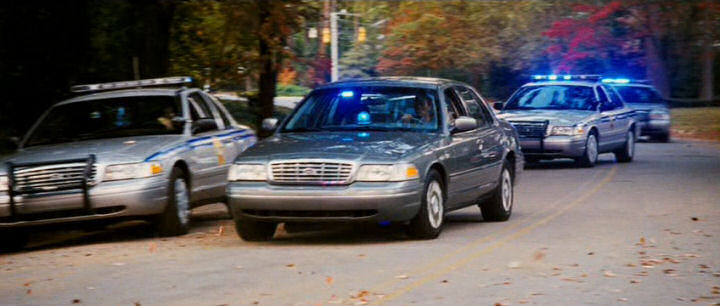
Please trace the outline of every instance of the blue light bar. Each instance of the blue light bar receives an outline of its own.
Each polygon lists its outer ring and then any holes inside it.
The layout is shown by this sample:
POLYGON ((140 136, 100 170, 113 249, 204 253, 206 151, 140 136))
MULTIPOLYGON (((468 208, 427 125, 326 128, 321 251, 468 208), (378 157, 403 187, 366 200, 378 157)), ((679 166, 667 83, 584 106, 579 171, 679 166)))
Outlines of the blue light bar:
POLYGON ((70 88, 70 91, 75 93, 112 90, 120 89, 135 88, 161 86, 173 86, 189 84, 193 81, 191 77, 183 76, 176 77, 172 77, 149 79, 115 82, 92 84, 77 85, 70 88))
POLYGON ((630 83, 630 80, 626 78, 604 78, 606 79, 602 79, 602 83, 622 84, 626 84, 630 83))
POLYGON ((343 91, 342 93, 341 91, 341 96, 345 98, 349 98, 354 96, 354 92, 352 91, 343 91))
POLYGON ((560 76, 555 74, 549 75, 534 75, 531 77, 533 81, 555 81, 562 80, 566 81, 575 80, 600 80, 600 75, 564 75, 560 76))

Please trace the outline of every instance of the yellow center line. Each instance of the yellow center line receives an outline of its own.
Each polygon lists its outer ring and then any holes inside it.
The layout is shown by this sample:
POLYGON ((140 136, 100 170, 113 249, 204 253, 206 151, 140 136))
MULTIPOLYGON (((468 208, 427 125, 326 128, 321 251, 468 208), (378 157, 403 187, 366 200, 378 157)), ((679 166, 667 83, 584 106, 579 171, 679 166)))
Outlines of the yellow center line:
MULTIPOLYGON (((468 243, 464 246, 443 255, 422 266, 412 270, 407 273, 409 275, 419 275, 436 267, 448 262, 449 259, 457 255, 472 249, 520 227, 530 224, 535 217, 553 209, 568 198, 573 195, 573 193, 569 193, 548 205, 545 205, 543 209, 534 212, 526 217, 528 218, 520 222, 516 222, 499 230, 472 241, 468 243)), ((392 279, 376 285, 370 292, 378 292, 384 288, 390 287, 396 283, 403 281, 399 279, 392 279)), ((598 171, 589 180, 578 187, 580 190, 595 180, 595 178, 604 172, 598 171)))
POLYGON ((466 265, 475 260, 503 246, 510 242, 528 234, 538 227, 563 214, 584 201, 596 193, 614 177, 617 171, 617 166, 613 166, 604 179, 600 183, 590 190, 556 212, 519 230, 514 234, 504 238, 480 250, 462 258, 438 271, 430 274, 406 286, 392 292, 384 296, 380 299, 373 301, 373 304, 382 303, 395 299, 436 279, 466 265))

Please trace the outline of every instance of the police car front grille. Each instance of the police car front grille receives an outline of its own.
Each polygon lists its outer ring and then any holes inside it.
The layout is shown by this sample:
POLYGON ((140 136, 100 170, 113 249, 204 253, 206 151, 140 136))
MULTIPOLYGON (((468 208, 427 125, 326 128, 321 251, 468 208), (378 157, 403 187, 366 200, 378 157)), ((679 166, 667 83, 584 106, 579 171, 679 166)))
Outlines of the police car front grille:
POLYGON ((515 127, 518 133, 521 138, 542 138, 545 136, 547 127, 547 122, 541 122, 519 121, 511 121, 510 123, 515 127))
MULTIPOLYGON (((33 167, 19 167, 14 169, 14 190, 21 192, 31 191, 32 192, 49 192, 66 189, 75 188, 81 188, 85 174, 84 173, 87 164, 83 163, 71 163, 69 164, 62 164, 33 167)), ((87 183, 89 185, 93 185, 97 166, 93 165, 87 183)))
POLYGON ((348 183, 353 169, 353 165, 349 163, 325 162, 279 162, 270 164, 273 182, 300 184, 330 184, 348 183))

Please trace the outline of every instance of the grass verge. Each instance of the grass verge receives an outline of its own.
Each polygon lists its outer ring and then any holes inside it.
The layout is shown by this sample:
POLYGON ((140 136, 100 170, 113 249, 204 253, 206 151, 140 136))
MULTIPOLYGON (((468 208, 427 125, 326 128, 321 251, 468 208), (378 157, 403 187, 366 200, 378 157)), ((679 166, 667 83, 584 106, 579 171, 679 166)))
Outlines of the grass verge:
POLYGON ((695 108, 675 108, 671 109, 672 121, 672 126, 671 128, 673 137, 705 140, 720 141, 720 107, 699 107, 695 108))

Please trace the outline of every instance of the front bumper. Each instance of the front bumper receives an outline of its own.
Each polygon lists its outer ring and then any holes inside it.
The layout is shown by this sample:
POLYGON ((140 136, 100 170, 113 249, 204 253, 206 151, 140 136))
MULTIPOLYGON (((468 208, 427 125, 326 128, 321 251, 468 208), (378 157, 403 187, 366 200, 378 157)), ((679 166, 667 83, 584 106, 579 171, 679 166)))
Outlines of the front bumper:
POLYGON ((167 200, 167 181, 164 175, 150 178, 103 182, 87 189, 91 210, 84 209, 84 202, 82 190, 72 190, 32 195, 15 195, 15 215, 11 214, 9 194, 0 192, 0 228, 56 224, 60 223, 95 220, 129 216, 140 216, 158 214, 163 211, 167 200))
POLYGON ((559 158, 568 157, 573 158, 583 156, 585 149, 585 140, 583 136, 549 136, 542 138, 520 138, 520 142, 522 150, 526 157, 537 158, 559 158))
POLYGON ((316 222, 321 221, 340 222, 406 221, 412 219, 419 211, 421 200, 420 194, 423 187, 419 180, 401 182, 357 182, 344 186, 309 186, 275 185, 264 182, 230 182, 227 187, 229 204, 233 214, 237 218, 281 222, 316 222))
POLYGON ((670 130, 671 122, 670 120, 647 120, 642 123, 640 131, 641 131, 641 136, 652 135, 664 134, 668 134, 670 130))

